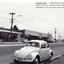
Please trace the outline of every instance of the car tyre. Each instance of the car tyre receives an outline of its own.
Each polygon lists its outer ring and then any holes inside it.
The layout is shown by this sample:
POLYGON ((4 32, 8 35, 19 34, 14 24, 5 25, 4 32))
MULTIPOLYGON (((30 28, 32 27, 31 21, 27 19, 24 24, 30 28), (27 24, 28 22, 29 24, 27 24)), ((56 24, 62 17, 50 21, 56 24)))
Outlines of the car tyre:
POLYGON ((51 57, 47 60, 51 61, 52 60, 52 56, 49 56, 51 57))
POLYGON ((49 61, 51 61, 52 60, 53 52, 51 52, 50 55, 49 61))
POLYGON ((40 64, 40 62, 38 58, 36 57, 33 63, 34 64, 40 64))
POLYGON ((19 62, 20 61, 14 60, 15 63, 18 64, 19 62))

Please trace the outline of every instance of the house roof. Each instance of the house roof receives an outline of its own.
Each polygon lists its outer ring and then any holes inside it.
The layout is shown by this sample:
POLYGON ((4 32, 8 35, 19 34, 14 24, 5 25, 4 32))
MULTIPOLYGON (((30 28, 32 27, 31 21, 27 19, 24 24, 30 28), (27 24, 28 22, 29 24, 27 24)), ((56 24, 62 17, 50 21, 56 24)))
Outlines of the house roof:
MULTIPOLYGON (((0 27, 0 32, 4 32, 11 33, 11 29, 0 27)), ((12 33, 18 34, 22 34, 23 33, 13 30, 12 29, 12 33)))

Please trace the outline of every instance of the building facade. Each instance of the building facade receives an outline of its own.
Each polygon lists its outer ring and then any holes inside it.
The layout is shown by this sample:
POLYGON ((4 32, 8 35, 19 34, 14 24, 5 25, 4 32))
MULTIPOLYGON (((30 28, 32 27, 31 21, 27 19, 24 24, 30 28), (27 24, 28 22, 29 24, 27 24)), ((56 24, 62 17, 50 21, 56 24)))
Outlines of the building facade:
POLYGON ((12 38, 13 43, 14 42, 22 42, 27 39, 28 40, 44 40, 48 42, 51 42, 53 38, 52 35, 46 34, 47 33, 42 33, 30 30, 25 30, 27 29, 17 31, 13 29, 12 30, 12 37, 11 34, 11 30, 9 29, 4 28, 0 27, 0 41, 6 42, 10 42, 12 38))
POLYGON ((12 29, 12 37, 11 34, 11 29, 7 29, 7 28, 0 27, 0 41, 6 42, 10 42, 12 38, 12 41, 14 41, 17 37, 18 34, 23 34, 19 32, 12 29))
POLYGON ((18 31, 22 33, 21 38, 22 42, 24 39, 33 40, 44 40, 48 42, 52 42, 53 38, 54 37, 50 34, 42 33, 30 30, 26 30, 26 29, 18 31))

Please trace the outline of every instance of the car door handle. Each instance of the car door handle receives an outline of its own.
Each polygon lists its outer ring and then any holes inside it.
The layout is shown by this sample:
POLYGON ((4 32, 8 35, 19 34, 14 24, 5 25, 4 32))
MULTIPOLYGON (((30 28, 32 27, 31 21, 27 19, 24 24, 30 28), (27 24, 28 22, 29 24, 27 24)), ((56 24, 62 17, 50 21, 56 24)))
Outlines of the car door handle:
POLYGON ((47 50, 46 49, 46 51, 47 51, 47 50))

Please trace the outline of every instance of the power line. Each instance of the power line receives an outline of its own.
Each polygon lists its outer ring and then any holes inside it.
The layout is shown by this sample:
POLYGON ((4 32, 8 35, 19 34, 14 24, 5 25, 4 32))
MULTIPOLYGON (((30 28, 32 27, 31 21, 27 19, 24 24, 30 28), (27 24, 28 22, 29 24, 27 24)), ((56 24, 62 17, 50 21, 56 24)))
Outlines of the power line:
MULTIPOLYGON (((28 24, 27 23, 30 22, 30 21, 34 23, 35 24, 37 23, 35 22, 30 20, 22 16, 22 18, 26 19, 28 22, 26 23, 23 22, 22 23, 29 26, 34 27, 38 29, 45 30, 45 31, 49 31, 51 30, 47 30, 40 28, 33 26, 32 26, 28 24)), ((39 23, 39 25, 40 25, 40 24, 39 23)))
POLYGON ((0 22, 0 24, 6 24, 8 22, 9 24, 9 21, 2 21, 4 22, 0 22))
POLYGON ((8 19, 10 18, 0 17, 2 19, 8 19))
MULTIPOLYGON (((38 29, 45 30, 45 29, 38 28, 34 26, 32 26, 26 23, 19 21, 20 22, 28 26, 30 26, 38 29)), ((32 21, 22 16, 22 18, 23 18, 29 21, 29 22, 32 21)), ((15 18, 15 20, 16 20, 16 19, 15 18)), ((18 21, 18 20, 17 19, 17 21, 18 21)), ((35 22, 34 21, 34 23, 35 23, 35 22)), ((46 29, 46 31, 47 31, 47 30, 46 29)))
POLYGON ((29 26, 33 28, 44 30, 49 32, 49 30, 47 30, 40 28, 33 26, 23 22, 16 20, 19 22, 25 25, 29 26))
POLYGON ((10 13, 8 11, 0 10, 0 11, 6 13, 10 13))

